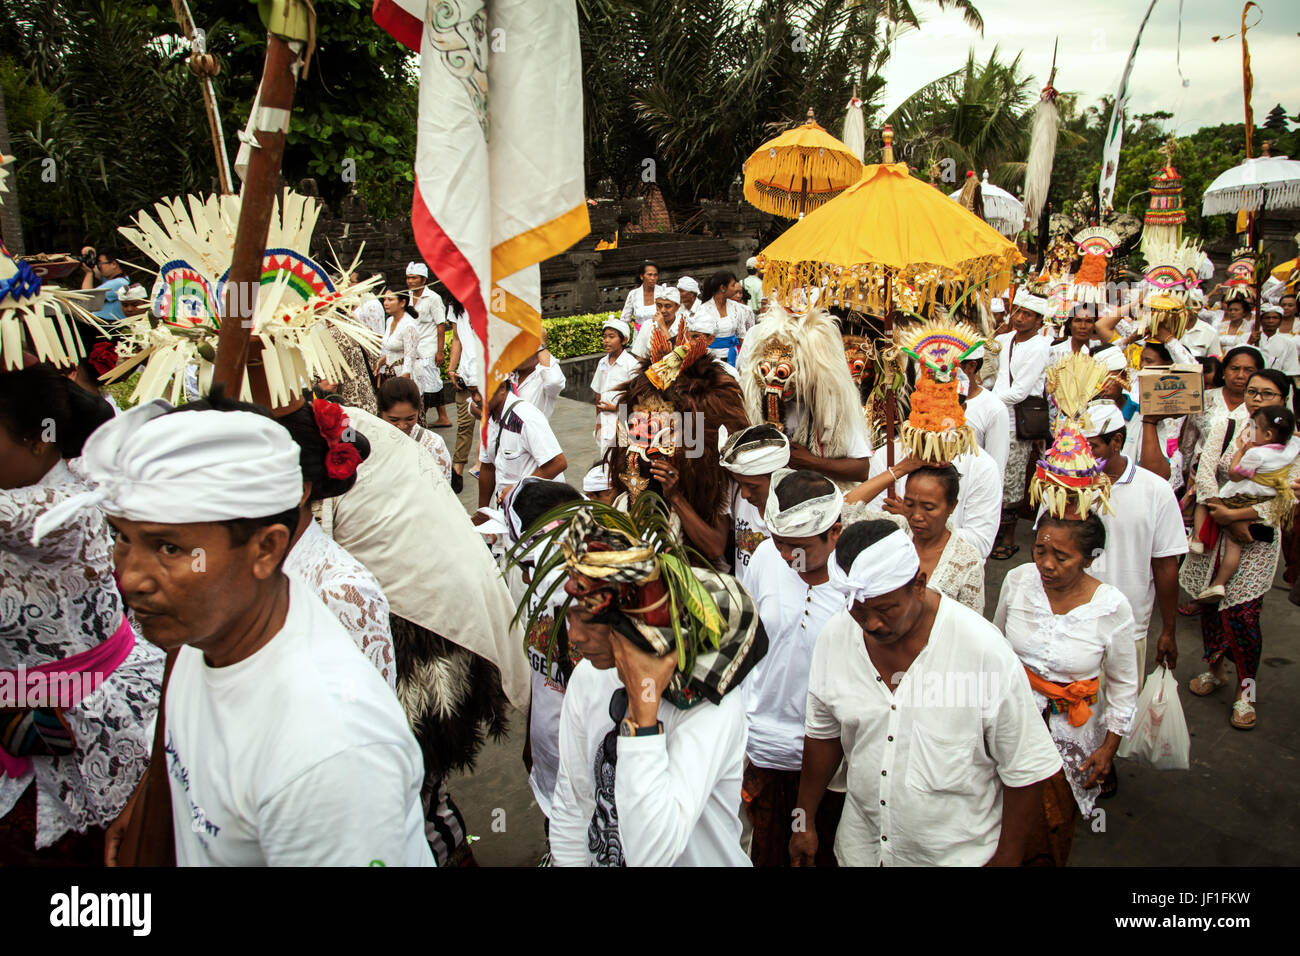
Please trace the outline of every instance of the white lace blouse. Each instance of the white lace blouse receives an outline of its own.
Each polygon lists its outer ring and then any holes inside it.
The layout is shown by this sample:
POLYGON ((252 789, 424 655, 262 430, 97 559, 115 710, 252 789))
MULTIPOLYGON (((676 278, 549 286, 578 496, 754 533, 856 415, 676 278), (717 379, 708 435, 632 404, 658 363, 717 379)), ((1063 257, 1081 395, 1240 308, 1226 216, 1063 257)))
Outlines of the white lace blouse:
MULTIPOLYGON (((35 519, 56 503, 89 489, 60 461, 37 484, 0 491, 0 669, 13 670, 50 663, 90 649, 110 638, 122 623, 124 606, 114 578, 109 527, 99 509, 85 509, 46 536, 38 548, 30 544, 35 519)), ((0 818, 8 814, 34 780, 37 800, 36 849, 48 848, 69 832, 83 833, 93 826, 105 827, 118 817, 148 765, 163 668, 163 653, 140 637, 123 663, 92 693, 63 713, 76 740, 76 753, 65 757, 32 757, 32 769, 17 779, 0 775, 0 818)))
POLYGON ((444 440, 433 430, 417 424, 412 429, 410 437, 415 440, 431 454, 437 462, 445 477, 450 480, 453 468, 453 463, 444 440))
POLYGON ((949 524, 949 537, 931 576, 927 586, 948 596, 970 608, 982 616, 985 605, 984 560, 974 546, 952 529, 949 524))
POLYGON ((326 534, 313 519, 285 559, 284 570, 307 584, 340 621, 368 660, 373 664, 396 694, 396 668, 387 598, 374 575, 346 550, 326 534))
MULTIPOLYGON (((1024 666, 1046 680, 1061 685, 1105 675, 1105 694, 1092 706, 1090 719, 1080 727, 1071 726, 1067 713, 1049 713, 1047 726, 1062 756, 1065 773, 1080 810, 1085 817, 1090 814, 1100 789, 1099 784, 1085 790, 1083 784, 1089 774, 1080 768, 1104 741, 1107 731, 1127 735, 1136 710, 1139 667, 1134 649, 1136 624, 1128 601, 1119 590, 1102 582, 1089 602, 1059 616, 1053 612, 1034 563, 1025 564, 1012 569, 1004 580, 994 618, 1024 666)), ((1046 697, 1034 690, 1035 701, 1043 710, 1049 705, 1046 697)))

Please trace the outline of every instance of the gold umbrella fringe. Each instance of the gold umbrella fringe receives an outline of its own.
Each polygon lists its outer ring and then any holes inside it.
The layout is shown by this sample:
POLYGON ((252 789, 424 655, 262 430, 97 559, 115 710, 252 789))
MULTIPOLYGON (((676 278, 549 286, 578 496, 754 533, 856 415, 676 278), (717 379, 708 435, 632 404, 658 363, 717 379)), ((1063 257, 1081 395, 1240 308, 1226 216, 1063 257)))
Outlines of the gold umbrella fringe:
MULTIPOLYGON (((783 218, 798 218, 800 194, 797 190, 793 192, 781 186, 758 181, 746 181, 744 188, 744 198, 753 205, 783 218)), ((815 189, 810 183, 804 202, 804 213, 808 213, 840 195, 846 187, 834 189, 815 189)))
POLYGON ((777 296, 780 302, 789 303, 796 288, 823 288, 819 304, 881 314, 891 307, 923 313, 939 305, 949 309, 966 293, 964 286, 976 288, 972 294, 987 308, 993 294, 991 280, 1010 270, 1016 260, 1016 253, 1007 252, 963 261, 958 270, 927 264, 910 264, 900 268, 873 262, 851 266, 809 261, 790 262, 770 259, 765 262, 764 293, 777 296), (893 301, 887 301, 891 290, 893 301))
POLYGON ((748 188, 749 182, 794 192, 797 197, 802 180, 807 179, 809 193, 822 189, 826 183, 849 180, 844 188, 857 182, 861 177, 862 163, 850 153, 840 152, 837 148, 802 146, 776 146, 776 156, 771 156, 768 150, 758 151, 748 159, 742 168, 748 188))
POLYGON ((919 429, 904 420, 899 427, 899 437, 904 447, 912 456, 931 464, 944 464, 952 462, 958 456, 975 451, 976 441, 973 429, 968 424, 938 432, 919 429))

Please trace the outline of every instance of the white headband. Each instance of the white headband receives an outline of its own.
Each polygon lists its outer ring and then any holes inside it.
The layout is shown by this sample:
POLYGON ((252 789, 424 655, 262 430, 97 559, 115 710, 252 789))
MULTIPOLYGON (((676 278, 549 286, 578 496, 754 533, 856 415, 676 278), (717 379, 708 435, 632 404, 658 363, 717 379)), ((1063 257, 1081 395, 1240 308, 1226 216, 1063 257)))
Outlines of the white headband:
POLYGON ((677 286, 678 290, 682 291, 691 292, 697 295, 700 293, 700 288, 696 280, 689 276, 683 276, 678 279, 677 286))
POLYGON ((1048 310, 1047 298, 1034 295, 1022 287, 1017 293, 1013 301, 1013 307, 1020 308, 1035 312, 1044 316, 1048 310))
POLYGON ((717 320, 701 311, 686 316, 686 324, 689 332, 701 333, 713 336, 717 335, 717 320))
POLYGON ((985 356, 985 348, 983 344, 981 344, 972 351, 967 354, 962 360, 963 362, 983 359, 985 356))
POLYGON ((601 328, 608 328, 619 332, 625 341, 630 338, 631 334, 630 328, 627 322, 617 317, 609 317, 604 322, 601 328))
POLYGON ((1125 429, 1127 424, 1120 408, 1110 401, 1106 400, 1097 400, 1090 403, 1086 410, 1088 419, 1083 430, 1085 438, 1093 438, 1125 429))
POLYGON ((251 412, 209 410, 172 413, 172 405, 156 399, 119 414, 93 432, 85 444, 80 464, 93 490, 75 495, 52 507, 35 521, 33 544, 81 510, 99 505, 108 514, 132 520, 176 524, 271 516, 297 508, 303 492, 299 447, 286 429, 272 418, 251 412))
POLYGON ((1128 367, 1127 357, 1122 349, 1117 346, 1111 345, 1091 353, 1091 357, 1106 368, 1106 370, 1113 373, 1126 371, 1128 367))
POLYGON ((919 557, 911 540, 902 529, 898 529, 861 551, 853 561, 851 569, 846 574, 835 555, 828 563, 830 584, 845 595, 847 607, 852 608, 853 604, 892 592, 911 582, 920 569, 919 557))
POLYGON ((778 502, 777 491, 780 484, 787 476, 796 473, 792 469, 780 468, 772 473, 764 515, 764 521, 771 533, 781 537, 804 538, 822 534, 831 528, 840 518, 843 507, 843 494, 838 487, 833 487, 833 493, 798 503, 783 511, 778 502))
POLYGON ((765 426, 751 426, 732 435, 728 434, 725 425, 719 425, 718 434, 720 464, 731 473, 747 476, 768 475, 787 467, 790 456, 790 441, 783 433, 777 437, 761 439, 746 439, 752 429, 765 426))
POLYGON ((427 278, 430 274, 426 263, 416 261, 408 262, 406 269, 406 275, 416 275, 427 278))
POLYGON ((608 491, 611 486, 607 470, 604 465, 597 465, 590 469, 584 477, 582 491, 588 493, 608 491))
POLYGON ((677 287, 669 286, 661 286, 656 293, 656 299, 664 299, 680 305, 680 293, 677 287))
POLYGON ((1005 305, 1003 299, 999 297, 994 297, 990 303, 990 311, 994 314, 999 314, 1005 312, 1005 305))

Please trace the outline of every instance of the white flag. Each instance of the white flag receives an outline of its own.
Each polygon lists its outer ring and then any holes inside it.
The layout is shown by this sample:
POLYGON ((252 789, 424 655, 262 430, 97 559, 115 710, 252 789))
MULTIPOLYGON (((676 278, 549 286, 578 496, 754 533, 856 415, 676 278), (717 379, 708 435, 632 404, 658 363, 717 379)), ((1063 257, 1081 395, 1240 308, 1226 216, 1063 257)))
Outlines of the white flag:
POLYGON ((1109 122, 1107 135, 1104 146, 1099 186, 1099 214, 1113 208, 1114 192, 1128 97, 1128 84, 1143 31, 1157 0, 1152 0, 1137 33, 1116 94, 1109 122))
POLYGON ((412 225, 422 255, 439 278, 466 308, 482 350, 484 398, 540 345, 540 262, 567 249, 590 231, 584 187, 582 75, 576 9, 573 0, 375 0, 373 19, 401 42, 422 54, 412 225))

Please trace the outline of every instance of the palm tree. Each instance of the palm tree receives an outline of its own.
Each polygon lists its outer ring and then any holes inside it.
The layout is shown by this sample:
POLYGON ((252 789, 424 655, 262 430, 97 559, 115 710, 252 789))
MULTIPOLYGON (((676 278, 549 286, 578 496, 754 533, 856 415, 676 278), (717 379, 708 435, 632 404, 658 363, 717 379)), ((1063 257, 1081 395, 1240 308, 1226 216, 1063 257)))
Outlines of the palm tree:
POLYGON ((1034 79, 1021 71, 1019 54, 1008 63, 999 60, 996 46, 985 63, 977 63, 972 52, 964 66, 927 84, 902 102, 887 119, 896 132, 903 157, 913 166, 923 170, 944 159, 952 159, 961 169, 989 168, 999 182, 1013 181, 1023 169, 1023 157, 1027 149, 1036 89, 1034 79))

